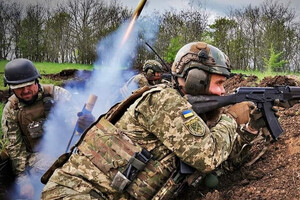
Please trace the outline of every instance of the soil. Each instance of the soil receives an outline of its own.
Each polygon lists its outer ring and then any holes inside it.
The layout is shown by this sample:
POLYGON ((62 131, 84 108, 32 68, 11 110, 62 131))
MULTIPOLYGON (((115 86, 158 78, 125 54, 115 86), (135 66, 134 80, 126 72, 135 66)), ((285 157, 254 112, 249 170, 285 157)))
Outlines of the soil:
MULTIPOLYGON (((279 120, 284 132, 276 141, 267 142, 264 140, 257 141, 251 151, 251 155, 249 161, 253 160, 266 146, 267 148, 266 152, 257 160, 253 164, 244 166, 239 169, 219 177, 219 184, 216 188, 210 189, 202 185, 185 189, 183 193, 177 199, 190 199, 213 200, 243 200, 247 199, 256 200, 296 200, 300 199, 300 113, 300 104, 296 104, 290 108, 279 108, 279 120)), ((300 86, 299 77, 293 76, 283 76, 267 77, 259 82, 256 76, 246 76, 242 74, 235 74, 226 81, 225 88, 230 93, 239 87, 268 87, 280 85, 300 86)), ((56 80, 75 81, 81 81, 76 75, 78 70, 65 70, 60 73, 42 76, 56 80)), ((3 103, 7 100, 8 95, 8 91, 0 91, 0 99, 3 103)), ((91 72, 85 71, 84 75, 89 76, 91 72)))

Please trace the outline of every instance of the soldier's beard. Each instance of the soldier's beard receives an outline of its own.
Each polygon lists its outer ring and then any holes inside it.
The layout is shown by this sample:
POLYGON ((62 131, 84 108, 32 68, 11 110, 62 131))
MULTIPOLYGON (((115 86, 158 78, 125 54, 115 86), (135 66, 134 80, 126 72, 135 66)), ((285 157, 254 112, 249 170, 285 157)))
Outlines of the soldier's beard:
POLYGON ((34 103, 38 97, 38 93, 34 96, 33 96, 31 100, 25 100, 18 97, 16 97, 20 100, 19 101, 27 105, 30 105, 34 103))

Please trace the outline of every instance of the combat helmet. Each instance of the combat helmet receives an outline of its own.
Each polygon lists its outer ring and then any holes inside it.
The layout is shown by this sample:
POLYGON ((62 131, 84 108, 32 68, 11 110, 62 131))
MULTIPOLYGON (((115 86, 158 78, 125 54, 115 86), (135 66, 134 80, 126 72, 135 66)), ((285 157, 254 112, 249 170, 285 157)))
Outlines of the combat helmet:
POLYGON ((30 60, 22 58, 12 60, 5 65, 4 80, 4 86, 9 85, 10 85, 11 89, 19 88, 19 87, 34 83, 34 81, 37 79, 42 77, 34 65, 30 60))
POLYGON ((193 42, 185 45, 180 49, 176 55, 175 59, 172 66, 172 76, 177 77, 185 78, 186 83, 184 88, 187 93, 194 95, 198 95, 208 91, 210 79, 211 74, 217 74, 222 75, 227 77, 230 75, 231 65, 229 60, 227 56, 222 51, 215 47, 209 44, 202 42, 193 42))
POLYGON ((157 72, 163 72, 163 70, 162 66, 158 61, 154 60, 148 60, 144 63, 143 68, 144 69, 142 69, 144 73, 149 74, 157 72), (150 69, 150 73, 149 71, 150 69))

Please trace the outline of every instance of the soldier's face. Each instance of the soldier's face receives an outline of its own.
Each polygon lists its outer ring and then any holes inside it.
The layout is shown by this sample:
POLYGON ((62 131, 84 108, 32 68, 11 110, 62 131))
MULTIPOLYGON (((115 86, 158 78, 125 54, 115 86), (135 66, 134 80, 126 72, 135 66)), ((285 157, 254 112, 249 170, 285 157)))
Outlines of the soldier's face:
POLYGON ((160 80, 162 77, 161 78, 162 74, 161 72, 155 72, 154 75, 154 79, 156 80, 160 80))
POLYGON ((21 88, 13 89, 13 91, 17 97, 26 101, 28 101, 32 100, 32 99, 38 92, 38 85, 39 84, 35 83, 34 84, 26 86, 21 88))
POLYGON ((221 75, 216 74, 212 74, 211 77, 210 86, 209 84, 209 89, 208 93, 211 94, 221 96, 225 94, 224 83, 226 81, 226 77, 221 75))

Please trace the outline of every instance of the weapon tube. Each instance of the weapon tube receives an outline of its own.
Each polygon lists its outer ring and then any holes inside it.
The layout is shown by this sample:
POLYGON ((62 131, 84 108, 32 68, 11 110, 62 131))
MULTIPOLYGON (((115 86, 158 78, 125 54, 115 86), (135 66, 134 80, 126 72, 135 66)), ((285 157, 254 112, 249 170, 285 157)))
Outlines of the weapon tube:
MULTIPOLYGON (((81 112, 83 116, 85 114, 90 114, 92 111, 97 100, 97 96, 93 95, 92 93, 89 97, 88 101, 85 104, 81 112)), ((76 134, 81 134, 84 130, 83 131, 80 127, 79 129, 77 122, 75 127, 76 131, 76 134)))
POLYGON ((147 1, 148 0, 141 0, 138 5, 134 12, 133 16, 134 16, 138 17, 143 9, 145 4, 147 1))
MULTIPOLYGON (((90 114, 92 111, 97 100, 97 96, 92 94, 91 94, 88 99, 83 108, 81 112, 83 115, 86 114, 90 114)), ((77 121, 73 132, 71 137, 69 141, 65 152, 67 152, 71 144, 73 138, 75 134, 77 135, 82 134, 84 130, 78 127, 78 121, 77 121)))

